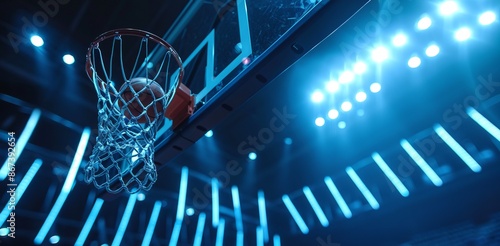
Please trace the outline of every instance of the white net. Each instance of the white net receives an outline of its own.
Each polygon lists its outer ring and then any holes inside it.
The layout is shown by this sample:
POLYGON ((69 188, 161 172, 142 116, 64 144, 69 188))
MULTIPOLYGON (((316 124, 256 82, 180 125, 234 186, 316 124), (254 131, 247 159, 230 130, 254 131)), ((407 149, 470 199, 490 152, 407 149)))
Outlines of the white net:
POLYGON ((182 77, 182 64, 178 56, 172 48, 161 43, 157 46, 159 37, 142 31, 126 29, 126 31, 119 31, 109 32, 100 36, 90 47, 87 59, 87 71, 95 86, 98 97, 98 134, 92 154, 85 170, 85 182, 92 183, 98 188, 113 193, 124 191, 131 193, 150 189, 157 179, 156 167, 154 163, 154 147, 157 131, 163 124, 167 107, 171 102, 182 77), (149 61, 152 53, 163 58, 156 65, 149 61), (135 56, 132 60, 128 58, 135 56), (171 73, 175 75, 170 78, 171 73))

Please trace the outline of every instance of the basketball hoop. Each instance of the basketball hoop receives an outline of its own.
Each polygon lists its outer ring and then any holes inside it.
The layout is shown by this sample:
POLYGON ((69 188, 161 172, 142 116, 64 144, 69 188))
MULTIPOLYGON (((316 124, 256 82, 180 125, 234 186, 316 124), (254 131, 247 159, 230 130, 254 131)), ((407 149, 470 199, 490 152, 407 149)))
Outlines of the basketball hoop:
POLYGON ((95 87, 98 98, 98 134, 92 154, 85 170, 85 182, 94 184, 99 189, 105 188, 109 193, 117 193, 125 190, 130 193, 150 190, 157 178, 156 167, 154 163, 154 147, 157 131, 163 125, 165 117, 172 120, 172 128, 176 127, 191 115, 194 109, 194 99, 189 89, 182 82, 184 71, 181 59, 172 46, 161 38, 151 33, 135 29, 117 29, 101 34, 91 43, 87 53, 86 70, 95 87), (155 65, 150 59, 153 53, 162 59, 155 65), (135 55, 133 59, 128 58, 135 55))

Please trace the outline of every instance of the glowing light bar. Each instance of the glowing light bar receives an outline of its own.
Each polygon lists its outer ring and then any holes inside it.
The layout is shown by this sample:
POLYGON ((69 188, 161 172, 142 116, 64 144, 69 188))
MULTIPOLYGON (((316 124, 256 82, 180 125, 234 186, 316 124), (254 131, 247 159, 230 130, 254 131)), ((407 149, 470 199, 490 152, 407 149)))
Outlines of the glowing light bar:
MULTIPOLYGON (((13 161, 11 161, 7 158, 4 163, 0 171, 0 181, 4 180, 7 176, 9 171, 9 165, 14 166, 17 161, 22 153, 34 130, 37 125, 41 115, 41 109, 34 109, 31 114, 30 118, 29 118, 25 127, 18 139, 16 139, 15 151, 16 155, 13 161)), ((18 136, 13 136, 16 137, 18 136)))
POLYGON ((426 175, 431 181, 434 185, 439 186, 441 186, 443 182, 440 178, 428 164, 418 153, 411 145, 407 140, 403 139, 400 143, 401 145, 404 149, 426 175))
POLYGON ((280 237, 279 235, 274 235, 273 238, 273 246, 281 246, 281 242, 280 237))
POLYGON ((130 195, 124 212, 114 239, 111 245, 112 246, 118 246, 120 245, 124 235, 127 227, 134 208, 135 204, 137 200, 137 194, 135 193, 130 195))
POLYGON ((172 230, 172 235, 169 244, 169 246, 176 246, 178 241, 179 236, 182 225, 182 221, 176 221, 174 225, 173 232, 172 230))
POLYGON ((85 223, 75 243, 75 245, 84 245, 86 239, 94 223, 103 204, 104 200, 97 198, 92 209, 89 214, 85 223))
POLYGON ((307 186, 303 188, 303 191, 305 195, 308 200, 321 223, 323 227, 327 227, 329 224, 329 222, 326 216, 321 208, 318 203, 312 192, 309 187, 308 188, 307 186))
POLYGON ((157 223, 161 208, 161 201, 156 201, 154 205, 152 213, 146 230, 145 235, 143 239, 142 246, 146 246, 150 245, 151 240, 157 223))
POLYGON ((204 228, 206 217, 205 213, 201 212, 199 215, 196 232, 194 240, 193 246, 201 246, 201 242, 202 242, 204 228))
POLYGON ((212 178, 211 182, 212 188, 212 223, 213 227, 217 227, 219 223, 219 186, 218 181, 216 178, 212 178))
POLYGON ((183 167, 181 172, 181 176, 180 187, 178 205, 176 218, 177 220, 181 220, 184 218, 185 206, 187 192, 188 176, 188 169, 187 167, 183 167))
POLYGON ((264 239, 266 243, 269 241, 269 235, 268 230, 267 217, 265 201, 265 196, 263 191, 259 191, 258 194, 258 205, 259 209, 260 225, 263 228, 264 232, 264 239))
POLYGON ((375 162, 388 178, 403 197, 407 197, 409 195, 409 191, 408 190, 393 171, 390 168, 387 164, 379 154, 380 153, 374 153, 373 152, 372 157, 375 162))
MULTIPOLYGON (((15 196, 16 198, 13 204, 9 204, 9 202, 8 201, 6 205, 0 214, 0 225, 7 220, 8 217, 11 211, 12 210, 8 207, 13 205, 16 206, 19 201, 27 188, 43 163, 41 159, 36 159, 31 166, 17 187, 15 187, 15 196)), ((9 184, 7 184, 7 190, 9 190, 9 184)))
POLYGON ((325 177, 324 180, 325 183, 329 189, 340 208, 342 212, 346 218, 350 218, 352 217, 352 213, 349 208, 347 204, 337 188, 330 177, 325 177))
POLYGON ((379 204, 378 202, 373 195, 366 186, 357 174, 351 167, 347 167, 346 170, 347 173, 353 182, 354 182, 358 189, 359 189, 370 205, 375 210, 379 208, 379 204))
POLYGON ((242 231, 238 231, 236 237, 236 245, 239 246, 243 246, 244 244, 244 232, 242 231))
POLYGON ((257 241, 256 245, 259 246, 264 246, 264 240, 263 231, 261 227, 259 225, 256 229, 256 243, 257 241))
POLYGON ((487 119, 477 111, 473 108, 471 107, 467 109, 467 114, 477 123, 484 129, 493 136, 496 140, 500 142, 500 130, 493 124, 487 119))
POLYGON ((435 132, 437 133, 439 137, 443 139, 443 140, 469 167, 472 171, 476 172, 480 172, 481 171, 481 167, 474 159, 456 140, 440 125, 435 125, 434 128, 435 132))
POLYGON ((231 190, 232 192, 233 204, 235 216, 236 227, 237 231, 243 231, 242 213, 241 210, 240 203, 239 192, 237 186, 232 186, 231 190))
POLYGON ((68 196, 70 191, 74 184, 76 173, 79 168, 81 164, 82 158, 90 136, 90 128, 85 128, 83 132, 72 163, 70 169, 63 185, 63 187, 57 199, 47 217, 39 232, 35 238, 34 243, 38 245, 42 243, 53 224, 68 196))
POLYGON ((224 233, 225 225, 225 221, 224 219, 220 219, 217 230, 216 239, 216 246, 223 246, 224 233))
POLYGON ((299 228, 303 234, 308 234, 309 230, 306 224, 294 205, 290 199, 288 195, 283 195, 282 199, 285 205, 289 211, 299 228))
POLYGON ((189 171, 187 167, 183 167, 181 172, 181 176, 179 192, 178 206, 177 208, 176 221, 173 229, 172 234, 169 245, 177 245, 178 240, 185 212, 186 198, 187 193, 188 177, 188 171, 189 171))

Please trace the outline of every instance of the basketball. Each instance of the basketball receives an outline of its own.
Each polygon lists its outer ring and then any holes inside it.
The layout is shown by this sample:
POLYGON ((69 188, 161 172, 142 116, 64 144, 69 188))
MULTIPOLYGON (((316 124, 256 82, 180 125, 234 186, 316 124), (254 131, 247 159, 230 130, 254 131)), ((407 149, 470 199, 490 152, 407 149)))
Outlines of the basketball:
POLYGON ((151 80, 148 85, 147 78, 139 78, 134 78, 123 84, 120 90, 121 94, 121 98, 118 102, 120 109, 124 110, 124 115, 129 119, 135 118, 138 123, 152 123, 156 118, 164 115, 164 100, 163 98, 165 94, 163 88, 156 82, 151 80), (147 114, 141 114, 146 110, 147 114))

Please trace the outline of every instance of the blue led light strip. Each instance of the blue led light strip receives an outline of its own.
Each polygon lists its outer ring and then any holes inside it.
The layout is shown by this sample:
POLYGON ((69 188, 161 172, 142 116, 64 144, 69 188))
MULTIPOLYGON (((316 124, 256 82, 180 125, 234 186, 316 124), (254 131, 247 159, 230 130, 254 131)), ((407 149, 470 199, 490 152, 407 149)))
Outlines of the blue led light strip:
POLYGON ((130 195, 124 212, 120 223, 114 239, 111 245, 112 246, 118 246, 120 245, 124 235, 127 227, 134 208, 135 204, 137 200, 137 193, 135 193, 130 195))
POLYGON ((467 109, 467 114, 478 124, 489 133, 498 141, 500 142, 500 130, 493 124, 481 114, 476 110, 471 107, 467 109))
POLYGON ((204 228, 206 217, 205 212, 204 214, 203 212, 199 214, 198 222, 195 236, 193 246, 201 246, 201 242, 202 242, 204 228))
POLYGON ((16 206, 23 195, 25 191, 31 182, 38 171, 42 164, 43 163, 41 159, 36 159, 27 172, 15 190, 15 199, 14 203, 10 203, 8 202, 0 214, 0 225, 7 220, 8 217, 11 211, 10 206, 16 206))
POLYGON ((155 228, 157 223, 161 208, 161 201, 156 201, 154 205, 150 220, 149 221, 144 238, 142 244, 142 246, 146 246, 150 245, 151 240, 154 233, 155 228))
POLYGON ((377 210, 380 206, 378 202, 373 195, 366 186, 357 174, 352 167, 347 167, 346 170, 347 173, 351 179, 355 184, 373 209, 377 210))
POLYGON ((185 212, 186 197, 187 193, 188 177, 188 171, 189 171, 187 167, 183 167, 181 173, 181 177, 179 193, 178 205, 177 209, 176 220, 171 236, 169 245, 173 246, 177 245, 178 240, 185 212))
POLYGON ((211 182, 212 192, 212 224, 214 228, 218 226, 219 222, 219 192, 218 181, 216 178, 212 178, 211 182))
POLYGON ((306 224, 294 205, 288 195, 283 195, 282 199, 285 205, 289 211, 299 228, 303 234, 308 234, 309 230, 306 224))
POLYGON ((344 199, 335 185, 330 177, 325 177, 324 180, 325 184, 326 184, 330 191, 340 208, 342 212, 346 218, 350 218, 352 217, 352 213, 344 199))
POLYGON ((84 245, 84 244, 93 225, 103 204, 104 200, 97 198, 92 209, 89 214, 85 223, 75 243, 75 245, 84 245))
POLYGON ((303 188, 303 191, 306 197, 313 209, 321 223, 323 227, 327 227, 329 224, 329 222, 321 207, 319 205, 317 201, 309 187, 307 187, 307 186, 303 188))
POLYGON ((15 156, 14 161, 11 161, 7 158, 4 163, 0 170, 0 181, 4 180, 7 176, 9 171, 9 165, 14 166, 17 161, 22 153, 32 134, 34 130, 37 125, 41 115, 41 109, 34 109, 31 114, 30 118, 29 118, 25 127, 21 134, 15 143, 16 143, 15 148, 15 156))
POLYGON ((403 197, 407 197, 409 195, 409 191, 408 190, 397 176, 390 168, 380 155, 379 153, 374 153, 373 152, 372 157, 375 162, 387 177, 399 192, 403 197))
POLYGON ((85 128, 83 132, 72 163, 70 169, 63 185, 63 187, 57 199, 47 217, 39 232, 35 238, 34 243, 38 245, 42 243, 53 224, 60 211, 66 200, 74 184, 75 177, 79 167, 82 161, 83 155, 87 145, 90 135, 90 128, 85 128))
POLYGON ((435 186, 441 186, 443 183, 441 179, 429 165, 411 145, 407 140, 403 139, 400 143, 403 148, 409 155, 425 174, 431 181, 435 186))
POLYGON ((265 200, 265 196, 263 191, 258 191, 258 203, 259 211, 260 225, 262 228, 264 232, 264 241, 267 243, 269 240, 269 235, 267 222, 267 218, 265 200))
POLYGON ((237 231, 243 231, 242 213, 241 210, 240 203, 239 192, 237 186, 232 186, 231 190, 232 192, 233 204, 235 216, 236 227, 237 231))
POLYGON ((435 131, 438 135, 465 163, 473 172, 480 172, 481 170, 481 166, 474 159, 456 140, 440 125, 435 125, 434 128, 435 131))

